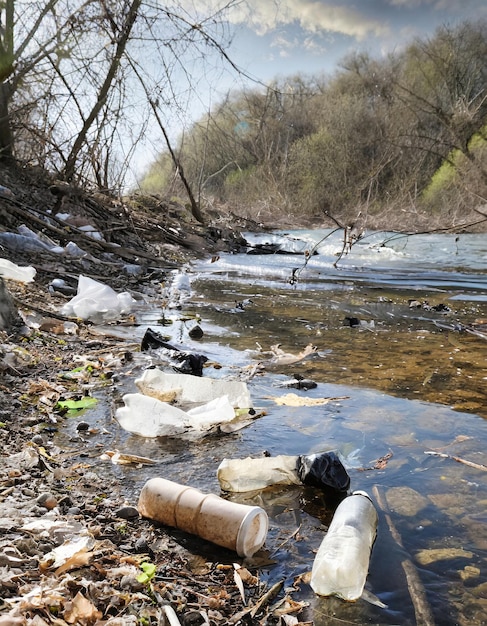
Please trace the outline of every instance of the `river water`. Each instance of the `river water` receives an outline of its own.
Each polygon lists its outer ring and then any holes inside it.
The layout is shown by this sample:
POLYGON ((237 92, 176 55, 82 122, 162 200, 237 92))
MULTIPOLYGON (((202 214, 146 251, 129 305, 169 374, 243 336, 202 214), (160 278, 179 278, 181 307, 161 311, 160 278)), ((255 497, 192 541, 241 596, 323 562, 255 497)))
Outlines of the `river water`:
MULTIPOLYGON (((148 326, 167 335, 185 349, 206 355, 211 361, 205 376, 246 376, 254 405, 266 414, 238 433, 210 437, 198 442, 142 438, 114 429, 112 445, 133 453, 163 459, 163 468, 112 468, 135 495, 146 479, 157 474, 209 491, 220 492, 215 470, 223 458, 242 458, 249 455, 306 454, 334 449, 343 457, 353 488, 383 497, 390 509, 389 519, 380 511, 378 536, 372 552, 367 588, 388 607, 380 608, 363 600, 351 604, 332 598, 317 598, 307 584, 298 584, 292 598, 309 604, 301 619, 312 620, 316 626, 335 624, 423 624, 417 617, 417 595, 401 564, 405 559, 413 562, 436 625, 487 625, 487 472, 460 461, 487 466, 487 335, 481 321, 487 319, 487 237, 483 235, 435 235, 403 237, 389 233, 369 233, 338 261, 342 245, 341 234, 328 231, 292 231, 245 236, 253 244, 279 244, 290 254, 222 254, 219 258, 193 264, 189 269, 190 291, 184 291, 182 309, 163 312, 175 320, 170 328, 156 325, 162 311, 144 310, 133 335, 140 339, 148 326), (275 343, 287 352, 297 353, 310 343, 317 351, 295 365, 252 369, 275 343), (332 398, 326 405, 293 407, 277 405, 273 398, 291 392, 306 398, 332 398), (279 386, 295 374, 314 380, 318 387, 307 391, 279 386), (187 331, 196 315, 205 334, 200 341, 190 340, 187 331)), ((264 550, 252 560, 262 578, 271 584, 282 579, 289 588, 298 576, 310 571, 315 553, 333 513, 333 506, 312 488, 282 487, 232 498, 261 505, 269 512, 270 528, 264 550)), ((215 550, 193 542, 191 548, 211 558, 215 550)), ((217 558, 231 562, 234 557, 223 552, 217 558)))

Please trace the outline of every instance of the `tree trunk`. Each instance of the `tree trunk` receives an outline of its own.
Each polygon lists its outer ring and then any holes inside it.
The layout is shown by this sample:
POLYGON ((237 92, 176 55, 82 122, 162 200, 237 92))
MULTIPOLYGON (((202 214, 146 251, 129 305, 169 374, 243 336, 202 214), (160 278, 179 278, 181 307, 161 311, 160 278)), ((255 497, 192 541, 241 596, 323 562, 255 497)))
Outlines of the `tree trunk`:
POLYGON ((13 142, 9 111, 9 105, 11 92, 10 85, 6 82, 2 82, 0 85, 0 160, 4 161, 13 160, 13 142))

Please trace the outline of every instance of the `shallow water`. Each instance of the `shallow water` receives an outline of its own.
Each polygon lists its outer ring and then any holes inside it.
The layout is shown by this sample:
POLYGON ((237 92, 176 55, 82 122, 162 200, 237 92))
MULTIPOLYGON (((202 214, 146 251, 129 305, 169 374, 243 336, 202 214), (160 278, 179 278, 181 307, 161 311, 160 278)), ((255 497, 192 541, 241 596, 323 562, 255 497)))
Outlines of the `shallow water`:
MULTIPOLYGON (((391 537, 386 519, 381 512, 377 539, 372 554, 367 587, 388 606, 382 610, 362 600, 350 605, 334 598, 317 598, 304 583, 292 598, 310 603, 305 617, 317 624, 415 624, 417 620, 401 562, 406 554, 416 567, 437 625, 487 624, 487 472, 451 459, 451 456, 486 465, 487 421, 486 383, 487 339, 461 330, 487 315, 487 241, 484 235, 395 237, 391 234, 371 233, 334 267, 341 244, 340 235, 320 230, 247 237, 256 241, 285 242, 291 251, 310 251, 317 244, 318 255, 226 255, 215 262, 202 262, 191 268, 191 292, 184 292, 183 310, 165 312, 176 320, 172 327, 157 327, 160 311, 139 311, 141 325, 129 332, 139 342, 148 326, 171 335, 171 342, 209 357, 211 363, 204 375, 218 376, 247 374, 273 343, 294 354, 311 342, 318 351, 298 364, 259 371, 248 383, 254 405, 267 413, 239 432, 190 443, 173 439, 143 439, 123 432, 111 419, 108 408, 100 407, 90 418, 107 429, 110 447, 163 460, 163 467, 138 469, 109 466, 123 484, 126 496, 135 500, 145 479, 157 475, 219 493, 216 470, 222 458, 240 458, 268 451, 272 454, 305 454, 333 449, 343 455, 353 488, 386 494, 392 520, 402 540, 403 548, 391 537), (292 408, 277 405, 272 398, 290 391, 305 397, 341 398, 322 406, 292 408), (295 373, 313 379, 319 386, 309 392, 284 389, 278 385, 295 373), (179 321, 183 314, 199 315, 205 335, 200 342, 187 337, 191 322, 179 321), (383 469, 373 469, 376 460, 393 453, 383 469), (433 450, 449 455, 445 458, 424 453, 433 450), (357 318, 359 325, 351 328, 348 318, 357 318), (411 308, 409 300, 418 300, 419 308, 411 308)), ((334 510, 314 489, 287 486, 233 498, 262 505, 270 516, 270 528, 264 551, 254 559, 262 578, 272 583, 283 579, 289 587, 296 576, 311 570, 313 559, 334 510)), ((211 559, 216 550, 186 537, 189 548, 211 559)), ((217 550, 219 559, 233 561, 234 555, 217 550)))

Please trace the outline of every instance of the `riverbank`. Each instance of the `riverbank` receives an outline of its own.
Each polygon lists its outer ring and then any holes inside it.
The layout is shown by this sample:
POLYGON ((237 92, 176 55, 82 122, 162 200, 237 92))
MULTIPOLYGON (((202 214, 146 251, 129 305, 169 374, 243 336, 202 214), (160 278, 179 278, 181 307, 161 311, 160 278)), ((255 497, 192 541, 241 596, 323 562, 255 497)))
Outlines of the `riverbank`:
MULTIPOLYGON (((136 342, 121 340, 117 333, 100 332, 94 323, 62 315, 63 308, 75 293, 80 275, 87 276, 120 292, 128 290, 139 301, 161 303, 171 282, 171 272, 192 259, 238 248, 244 243, 237 227, 249 224, 218 221, 206 226, 196 223, 182 205, 149 197, 132 200, 130 205, 63 186, 35 172, 3 171, 0 183, 1 257, 21 266, 33 266, 37 272, 33 283, 5 282, 21 318, 16 325, 0 331, 0 425, 2 436, 2 472, 0 478, 0 545, 0 625, 56 624, 204 624, 254 623, 255 616, 266 617, 268 606, 267 589, 250 572, 244 584, 247 589, 245 603, 236 582, 233 561, 242 562, 229 551, 225 562, 196 555, 173 534, 139 517, 135 501, 127 502, 121 492, 120 483, 104 473, 101 443, 90 443, 97 434, 78 414, 71 438, 62 446, 55 443, 57 433, 68 426, 70 414, 64 402, 76 403, 100 393, 112 402, 117 380, 131 374, 133 356, 141 351, 136 342)), ((129 313, 113 321, 113 329, 135 323, 129 313)))

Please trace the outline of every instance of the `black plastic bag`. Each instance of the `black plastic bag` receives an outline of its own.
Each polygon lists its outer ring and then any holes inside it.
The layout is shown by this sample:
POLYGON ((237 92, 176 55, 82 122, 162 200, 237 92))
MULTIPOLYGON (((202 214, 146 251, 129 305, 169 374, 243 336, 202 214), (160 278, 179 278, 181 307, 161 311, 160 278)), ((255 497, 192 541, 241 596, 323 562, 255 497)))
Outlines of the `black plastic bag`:
POLYGON ((300 479, 303 484, 333 491, 342 494, 346 493, 350 486, 350 478, 344 466, 335 452, 327 452, 317 455, 299 456, 297 472, 300 479))
POLYGON ((141 343, 141 351, 147 351, 151 349, 164 349, 169 351, 169 355, 173 361, 179 363, 179 365, 173 365, 173 369, 181 373, 202 377, 203 373, 203 366, 209 360, 206 356, 199 354, 194 354, 180 350, 165 341, 164 337, 149 327, 146 331, 141 343))

